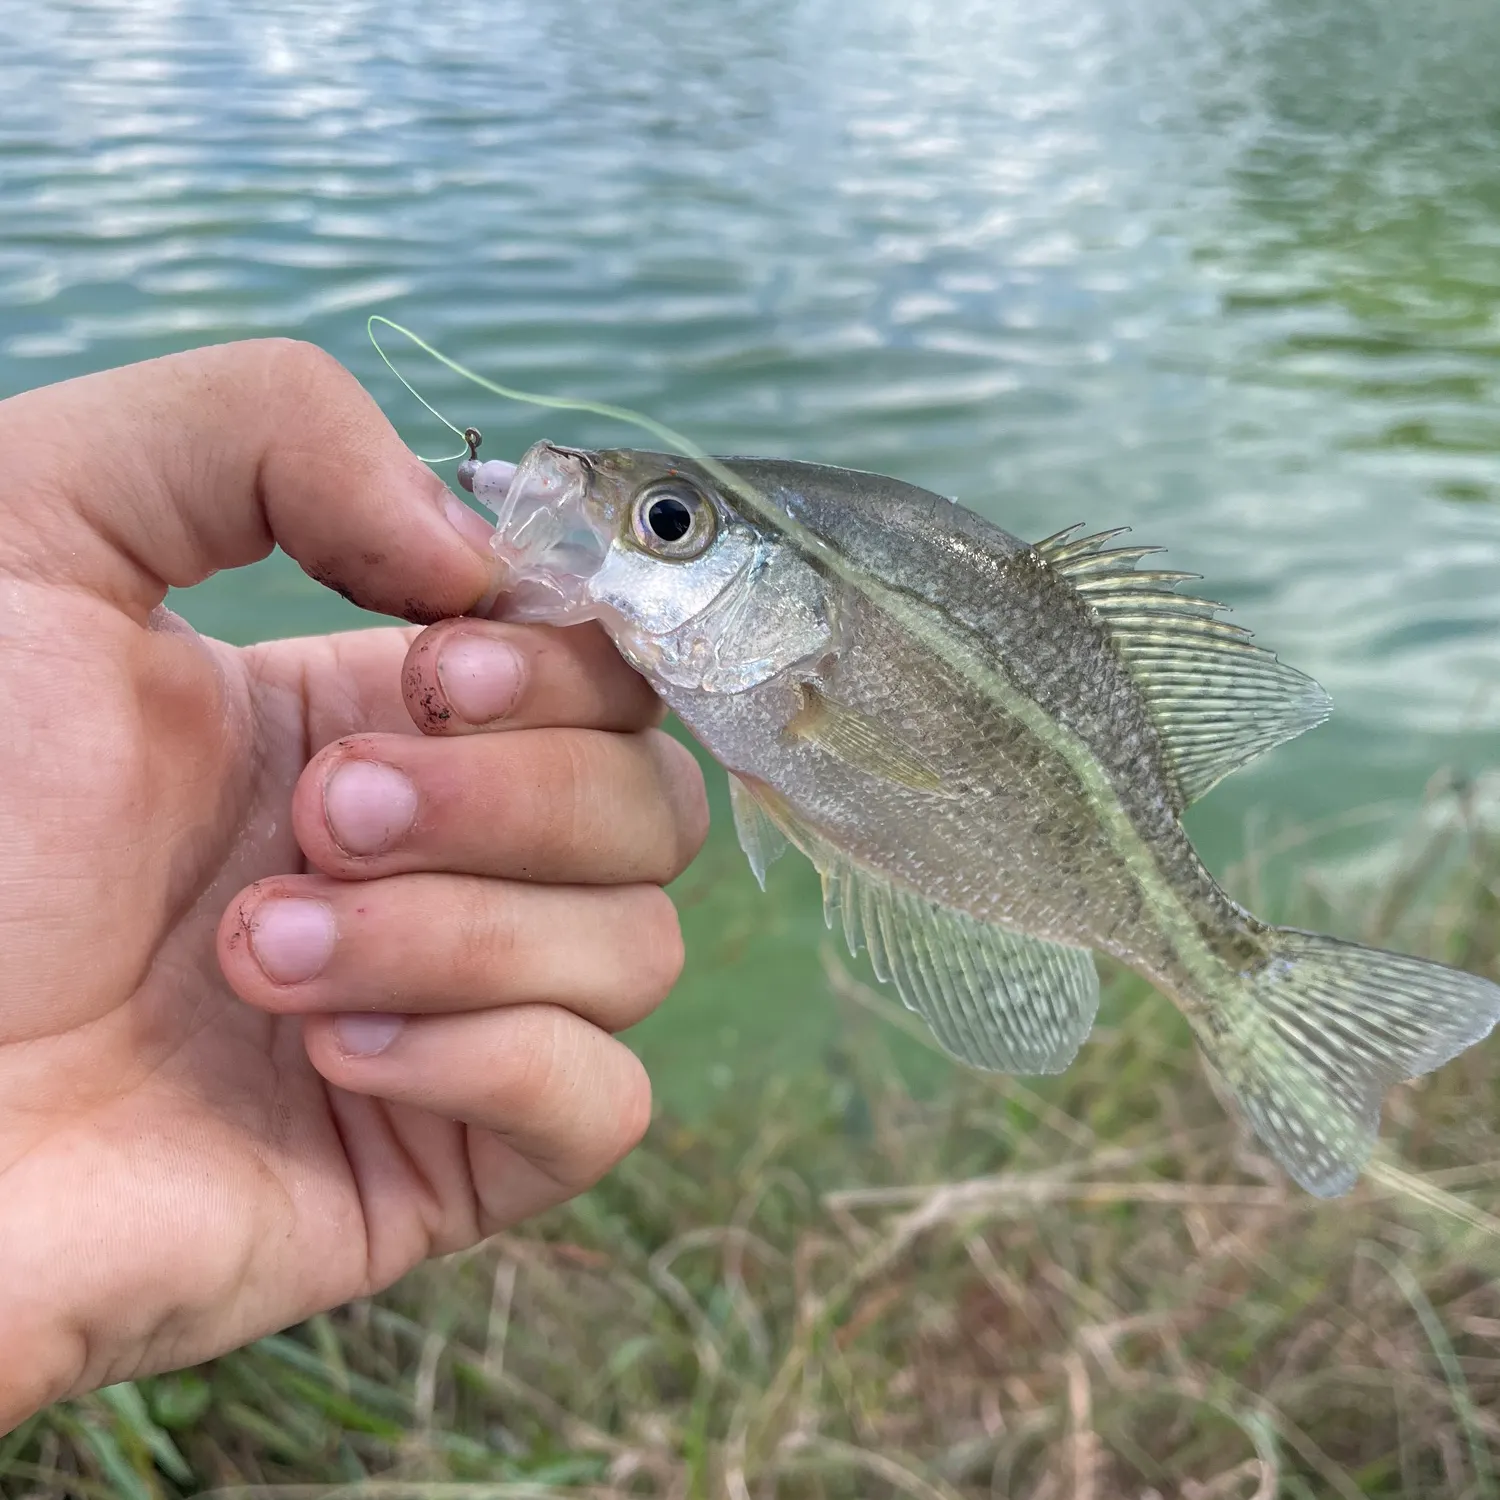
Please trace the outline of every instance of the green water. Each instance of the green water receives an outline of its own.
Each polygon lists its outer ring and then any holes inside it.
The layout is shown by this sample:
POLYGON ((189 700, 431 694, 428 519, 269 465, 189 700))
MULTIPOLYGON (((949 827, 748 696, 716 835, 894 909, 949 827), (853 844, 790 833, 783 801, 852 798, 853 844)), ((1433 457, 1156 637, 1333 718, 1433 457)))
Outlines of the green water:
MULTIPOLYGON (((1072 521, 1135 527, 1334 695, 1334 721, 1217 790, 1193 818, 1204 852, 1220 871, 1269 829, 1374 810, 1274 867, 1273 887, 1320 865, 1355 871, 1389 852, 1438 766, 1479 773, 1500 761, 1500 14, 1493 0, 714 0, 511 0, 443 5, 283 0, 234 9, 199 0, 0 1, 0 393, 204 341, 282 332, 319 341, 359 372, 418 451, 443 451, 449 440, 386 375, 363 338, 367 313, 388 313, 499 380, 645 408, 716 451, 774 453, 881 469, 956 496, 1019 534, 1037 537, 1072 521)), ((691 967, 674 1002, 639 1035, 668 1097, 699 1098, 740 1073, 825 1064, 836 1018, 817 977, 821 922, 806 873, 779 869, 764 899, 738 861, 716 780, 716 837, 681 889, 691 967)), ((338 627, 358 617, 280 559, 195 590, 181 605, 199 627, 236 641, 338 627)), ((542 436, 584 444, 623 438, 605 424, 495 405, 437 369, 410 365, 428 396, 503 456, 542 436)))

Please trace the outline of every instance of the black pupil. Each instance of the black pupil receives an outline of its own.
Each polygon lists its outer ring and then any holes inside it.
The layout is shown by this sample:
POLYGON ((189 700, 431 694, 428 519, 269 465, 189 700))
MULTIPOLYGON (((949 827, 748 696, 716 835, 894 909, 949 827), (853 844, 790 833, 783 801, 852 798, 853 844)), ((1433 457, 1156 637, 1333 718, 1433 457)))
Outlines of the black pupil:
POLYGON ((648 507, 646 518, 650 531, 662 541, 670 543, 680 541, 691 529, 693 517, 689 506, 681 499, 674 496, 664 496, 654 500, 648 507))

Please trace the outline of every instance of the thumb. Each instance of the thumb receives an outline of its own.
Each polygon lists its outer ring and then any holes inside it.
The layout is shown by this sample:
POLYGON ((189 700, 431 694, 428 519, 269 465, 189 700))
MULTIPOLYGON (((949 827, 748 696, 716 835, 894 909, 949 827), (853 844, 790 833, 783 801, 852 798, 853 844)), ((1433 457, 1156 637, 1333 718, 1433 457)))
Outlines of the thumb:
POLYGON ((337 361, 313 345, 285 340, 260 340, 198 349, 34 390, 0 403, 0 570, 84 588, 144 619, 167 591, 260 559, 278 544, 314 578, 365 608, 422 623, 464 613, 484 597, 492 581, 487 526, 408 450, 368 394, 337 361))

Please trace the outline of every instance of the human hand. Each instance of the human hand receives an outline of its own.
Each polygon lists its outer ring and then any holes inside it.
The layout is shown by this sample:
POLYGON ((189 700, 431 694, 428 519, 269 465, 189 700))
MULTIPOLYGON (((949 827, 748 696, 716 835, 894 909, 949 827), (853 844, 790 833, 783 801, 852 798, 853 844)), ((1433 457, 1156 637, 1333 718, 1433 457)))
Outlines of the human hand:
POLYGON ((0 1432, 62 1395, 200 1360, 390 1283, 424 1258, 459 1249, 586 1188, 637 1142, 649 1118, 649 1086, 637 1059, 610 1034, 644 1017, 674 982, 682 957, 674 910, 659 886, 685 868, 707 829, 702 782, 691 755, 656 729, 657 702, 594 628, 554 631, 463 619, 491 586, 485 525, 407 451, 353 377, 310 346, 272 341, 207 348, 0 401, 0 697, 8 741, 0 813, 0 1432), (166 590, 263 556, 274 543, 362 606, 432 625, 231 648, 200 637, 160 607, 166 590))

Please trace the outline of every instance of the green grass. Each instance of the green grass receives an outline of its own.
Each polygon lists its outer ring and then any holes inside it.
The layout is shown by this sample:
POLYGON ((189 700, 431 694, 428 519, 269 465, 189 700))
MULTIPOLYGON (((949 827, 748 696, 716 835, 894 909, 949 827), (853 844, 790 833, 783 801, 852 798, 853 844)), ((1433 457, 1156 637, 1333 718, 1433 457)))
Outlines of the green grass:
MULTIPOLYGON (((691 1124, 659 1120, 647 1144, 591 1194, 540 1222, 411 1276, 398 1288, 193 1371, 105 1391, 51 1410, 0 1443, 0 1491, 8 1496, 163 1497, 202 1493, 489 1500, 537 1496, 798 1497, 1248 1500, 1249 1496, 1500 1496, 1500 1175, 1500 1047, 1490 1043, 1390 1099, 1384 1129, 1388 1163, 1346 1200, 1322 1205, 1289 1186, 1216 1103, 1174 1010, 1127 975, 1110 974, 1099 1034, 1070 1072, 1041 1086, 953 1071, 949 1085, 919 1099, 900 1086, 891 1038, 908 1021, 829 953, 829 1001, 847 1012, 840 1066, 727 1100, 720 1115, 691 1124)), ((1289 899, 1302 919, 1500 975, 1500 840, 1476 827, 1461 794, 1412 846, 1360 926, 1311 887, 1289 899)))

